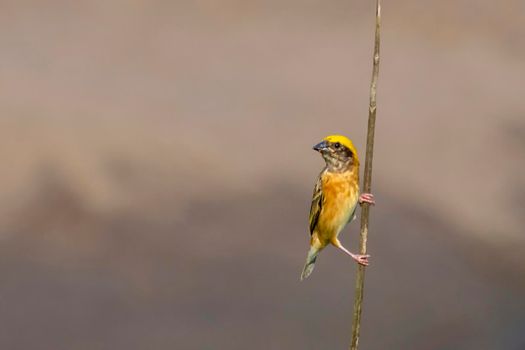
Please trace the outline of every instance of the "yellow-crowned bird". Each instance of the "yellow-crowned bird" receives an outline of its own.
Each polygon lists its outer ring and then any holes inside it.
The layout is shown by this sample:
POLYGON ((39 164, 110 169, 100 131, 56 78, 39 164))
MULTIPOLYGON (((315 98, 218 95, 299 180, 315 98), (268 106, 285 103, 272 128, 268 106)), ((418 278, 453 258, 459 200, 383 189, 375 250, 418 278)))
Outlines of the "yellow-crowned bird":
POLYGON ((338 239, 338 235, 348 222, 354 219, 358 203, 364 203, 375 204, 373 195, 367 193, 359 194, 359 160, 357 151, 351 140, 344 136, 338 135, 332 135, 323 139, 319 144, 315 145, 313 149, 321 154, 327 164, 319 175, 314 188, 309 218, 309 225, 311 237, 310 242, 310 248, 303 271, 301 275, 301 280, 305 279, 312 273, 318 254, 330 243, 352 257, 358 263, 367 267, 369 255, 353 254, 344 247, 338 239))

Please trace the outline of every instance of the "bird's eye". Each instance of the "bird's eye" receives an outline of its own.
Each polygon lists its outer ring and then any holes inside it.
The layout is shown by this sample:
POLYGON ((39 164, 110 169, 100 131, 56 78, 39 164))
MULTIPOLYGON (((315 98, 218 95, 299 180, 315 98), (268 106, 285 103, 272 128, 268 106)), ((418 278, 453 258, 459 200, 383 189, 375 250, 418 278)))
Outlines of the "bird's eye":
POLYGON ((334 147, 337 149, 341 147, 339 146, 341 146, 339 142, 336 142, 334 145, 334 147))

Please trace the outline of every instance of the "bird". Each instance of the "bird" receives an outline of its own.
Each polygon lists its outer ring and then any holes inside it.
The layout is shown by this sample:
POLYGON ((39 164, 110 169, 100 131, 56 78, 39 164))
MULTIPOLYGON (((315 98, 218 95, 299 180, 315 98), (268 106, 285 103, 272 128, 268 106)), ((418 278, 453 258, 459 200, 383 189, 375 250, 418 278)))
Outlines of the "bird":
POLYGON ((347 223, 355 219, 357 204, 367 203, 371 205, 375 205, 374 196, 368 192, 360 194, 359 185, 359 160, 356 148, 350 139, 341 135, 331 135, 326 137, 319 143, 313 146, 313 150, 319 152, 326 163, 319 175, 315 184, 312 199, 309 217, 310 243, 310 248, 307 255, 306 262, 301 275, 301 280, 305 280, 312 272, 319 254, 329 243, 350 256, 360 265, 369 266, 369 255, 353 254, 344 247, 337 237, 347 223))

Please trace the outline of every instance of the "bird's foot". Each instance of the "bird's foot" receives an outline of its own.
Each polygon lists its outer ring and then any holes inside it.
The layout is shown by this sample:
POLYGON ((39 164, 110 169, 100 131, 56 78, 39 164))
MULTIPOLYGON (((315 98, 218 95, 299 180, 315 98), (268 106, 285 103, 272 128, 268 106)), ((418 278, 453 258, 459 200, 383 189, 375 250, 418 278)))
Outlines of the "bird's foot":
POLYGON ((371 205, 375 205, 374 195, 370 193, 362 193, 359 197, 359 202, 360 204, 367 203, 371 205))
POLYGON ((369 255, 365 255, 355 254, 351 254, 352 258, 359 264, 364 266, 368 266, 369 264, 369 260, 367 259, 371 256, 369 255))

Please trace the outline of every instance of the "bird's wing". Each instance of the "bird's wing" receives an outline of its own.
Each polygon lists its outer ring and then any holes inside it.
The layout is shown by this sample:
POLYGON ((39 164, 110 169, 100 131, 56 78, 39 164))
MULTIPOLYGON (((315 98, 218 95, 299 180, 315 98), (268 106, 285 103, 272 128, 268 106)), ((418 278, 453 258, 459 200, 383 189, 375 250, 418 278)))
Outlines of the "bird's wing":
POLYGON ((309 218, 309 222, 310 234, 312 235, 316 226, 318 222, 322 207, 323 197, 322 189, 322 185, 321 174, 318 178, 314 188, 311 206, 309 218))

